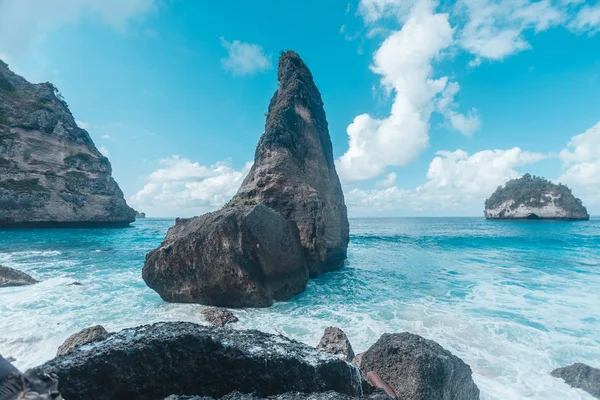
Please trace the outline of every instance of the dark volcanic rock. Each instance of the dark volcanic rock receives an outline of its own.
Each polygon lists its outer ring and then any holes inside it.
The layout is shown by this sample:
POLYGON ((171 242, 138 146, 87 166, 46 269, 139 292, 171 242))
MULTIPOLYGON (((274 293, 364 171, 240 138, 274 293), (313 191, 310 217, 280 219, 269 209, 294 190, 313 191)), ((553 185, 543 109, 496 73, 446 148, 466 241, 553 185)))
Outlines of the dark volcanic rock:
MULTIPOLYGON (((260 397, 250 394, 243 394, 238 392, 230 394, 221 398, 220 400, 391 400, 391 398, 381 391, 376 391, 370 395, 359 397, 353 397, 334 392, 316 393, 311 394, 293 393, 289 393, 273 396, 266 398, 260 397)), ((173 395, 164 400, 214 400, 210 397, 190 396, 177 396, 173 395)))
POLYGON ((34 284, 39 282, 34 279, 26 273, 6 267, 0 265, 0 288, 4 287, 21 286, 29 285, 34 284))
POLYGON ((575 197, 567 186, 560 184, 556 185, 546 179, 526 174, 522 177, 508 181, 505 185, 501 186, 486 200, 484 214, 487 219, 539 219, 562 220, 589 220, 589 215, 581 200, 575 197))
POLYGON ((552 376, 563 379, 570 386, 581 389, 589 393, 593 396, 600 399, 600 369, 591 367, 585 364, 579 363, 575 363, 566 367, 556 369, 550 373, 552 376))
POLYGON ((367 351, 362 355, 361 368, 365 372, 374 371, 393 389, 398 398, 405 400, 474 400, 479 399, 479 390, 473 381, 470 367, 459 358, 453 355, 435 342, 410 333, 385 334, 367 351))
POLYGON ((51 83, 32 84, 9 70, 7 65, 0 60, 0 226, 92 226, 101 225, 118 226, 127 225, 134 220, 135 212, 125 202, 122 191, 112 177, 110 162, 97 149, 86 131, 78 127, 66 103, 51 83))
POLYGON ((107 337, 108 333, 104 327, 100 325, 96 325, 82 330, 72 335, 59 347, 57 351, 57 355, 63 355, 67 354, 79 346, 103 339, 107 337))
POLYGON ((249 202, 257 202, 277 211, 284 217, 295 221, 300 231, 300 236, 306 251, 308 267, 312 277, 322 272, 340 267, 346 257, 349 235, 349 227, 342 189, 335 167, 327 122, 322 100, 309 69, 295 52, 289 51, 280 56, 278 74, 279 86, 269 105, 265 131, 257 147, 253 166, 238 192, 229 204, 243 204, 249 202))
POLYGON ((0 355, 0 400, 63 400, 58 390, 58 381, 56 376, 38 374, 33 371, 29 371, 23 374, 17 369, 7 360, 0 355))
POLYGON ((344 332, 340 329, 336 327, 327 327, 317 347, 319 349, 331 354, 336 355, 345 360, 351 363, 355 356, 349 340, 344 332))
POLYGON ((226 307, 268 307, 276 300, 287 300, 305 289, 308 278, 308 273, 296 223, 283 218, 276 212, 262 205, 230 207, 192 219, 178 219, 174 227, 170 228, 162 245, 147 255, 142 275, 148 286, 158 292, 165 301, 203 304, 226 307))
POLYGON ((238 318, 230 311, 223 308, 219 308, 211 307, 203 310, 202 314, 207 322, 209 322, 212 326, 217 327, 223 327, 228 324, 238 322, 238 318))
POLYGON ((133 328, 110 334, 107 338, 77 348, 67 355, 58 357, 36 368, 36 372, 56 373, 60 381, 60 389, 64 397, 70 400, 111 400, 115 399, 142 400, 159 400, 173 394, 208 396, 218 398, 235 391, 250 393, 265 397, 288 392, 320 392, 333 391, 353 396, 360 395, 360 375, 357 369, 344 361, 287 338, 254 331, 243 331, 216 329, 184 322, 167 322, 133 328))

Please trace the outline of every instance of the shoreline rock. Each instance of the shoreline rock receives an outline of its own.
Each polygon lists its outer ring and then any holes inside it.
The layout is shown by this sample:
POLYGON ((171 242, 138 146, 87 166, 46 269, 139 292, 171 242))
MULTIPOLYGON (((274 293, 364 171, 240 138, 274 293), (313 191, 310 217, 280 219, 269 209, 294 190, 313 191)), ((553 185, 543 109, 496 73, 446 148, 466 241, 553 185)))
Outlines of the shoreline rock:
POLYGON ((23 272, 7 267, 0 265, 0 288, 9 287, 25 286, 34 284, 39 282, 27 274, 23 272))
POLYGON ((355 357, 355 355, 349 340, 345 333, 340 329, 336 327, 327 327, 316 349, 318 349, 339 357, 348 362, 352 362, 355 357))
POLYGON ((57 350, 57 356, 65 355, 69 353, 79 346, 101 340, 107 337, 108 333, 104 327, 100 325, 96 325, 82 330, 72 335, 68 338, 65 341, 57 350))
POLYGON ((87 131, 79 127, 59 91, 50 83, 32 84, 12 72, 4 62, 0 62, 0 227, 20 228, 61 227, 123 227, 134 221, 135 213, 126 203, 123 193, 112 177, 112 168, 108 159, 99 152, 87 131))
POLYGON ((517 219, 540 220, 589 220, 589 214, 580 199, 574 197, 570 189, 561 183, 557 185, 543 178, 526 174, 520 178, 508 181, 505 185, 498 187, 494 193, 486 200, 484 215, 486 219, 517 219))
POLYGON ((148 254, 142 272, 142 276, 147 285, 154 290, 167 302, 196 303, 214 306, 234 308, 247 307, 268 307, 275 301, 287 300, 305 290, 308 279, 308 272, 296 224, 263 205, 228 207, 227 208, 190 219, 178 219, 174 227, 170 228, 162 245, 148 254))
POLYGON ((572 387, 584 390, 588 393, 597 398, 600 399, 600 369, 592 367, 582 363, 575 363, 566 367, 556 369, 551 372, 551 376, 562 379, 572 387))
POLYGON ((234 323, 239 321, 237 317, 230 311, 223 308, 210 307, 205 309, 201 312, 207 322, 208 322, 213 326, 219 328, 223 327, 228 324, 234 323))
POLYGON ((434 341, 423 338, 417 335, 405 332, 397 334, 385 334, 363 354, 361 362, 361 370, 366 373, 373 371, 388 385, 400 399, 408 400, 452 399, 471 400, 479 400, 479 390, 472 379, 472 371, 468 365, 434 341))
POLYGON ((342 360, 290 339, 257 331, 241 331, 210 328, 187 322, 163 322, 123 330, 117 333, 110 333, 105 339, 77 347, 67 355, 57 357, 32 370, 38 374, 56 374, 60 381, 60 389, 63 396, 70 400, 111 400, 119 398, 131 400, 160 400, 175 393, 218 398, 236 391, 266 397, 291 392, 318 393, 332 391, 352 397, 361 396, 361 383, 358 369, 342 360))

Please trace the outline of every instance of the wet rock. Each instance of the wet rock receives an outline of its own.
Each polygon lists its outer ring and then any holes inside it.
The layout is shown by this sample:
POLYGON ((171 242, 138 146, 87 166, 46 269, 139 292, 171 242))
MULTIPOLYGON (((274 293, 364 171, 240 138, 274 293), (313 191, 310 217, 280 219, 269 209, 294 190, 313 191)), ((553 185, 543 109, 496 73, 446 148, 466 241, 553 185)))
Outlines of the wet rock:
POLYGON ((75 282, 70 283, 65 286, 83 286, 83 284, 79 282, 75 281, 75 282))
POLYGON ((32 84, 12 72, 4 62, 0 61, 0 226, 18 227, 57 226, 125 226, 134 221, 135 213, 126 203, 122 191, 112 177, 110 161, 98 151, 87 131, 78 126, 66 103, 56 88, 50 83, 32 84))
POLYGON ((230 311, 223 308, 219 308, 211 307, 203 310, 202 314, 207 322, 209 322, 212 326, 217 327, 223 327, 228 324, 238 322, 238 318, 230 311))
POLYGON ((575 363, 566 367, 556 369, 551 372, 552 376, 563 379, 570 386, 581 389, 589 393, 593 396, 600 399, 600 369, 591 367, 585 364, 579 363, 575 363))
POLYGON ((216 329, 185 322, 163 322, 124 330, 117 333, 112 333, 105 339, 78 347, 65 356, 59 356, 35 369, 39 372, 58 374, 62 395, 69 400, 110 400, 114 399, 147 400, 163 399, 174 393, 220 398, 232 392, 251 393, 264 397, 290 392, 301 392, 310 393, 334 391, 351 396, 359 396, 361 392, 359 373, 357 369, 344 361, 305 345, 283 337, 259 332, 216 329))
POLYGON ((344 332, 340 329, 336 327, 327 327, 317 347, 319 349, 328 353, 338 356, 346 361, 350 362, 354 359, 355 355, 349 340, 344 332))
POLYGON ((147 255, 142 275, 147 285, 154 290, 167 302, 195 303, 224 307, 266 307, 277 301, 287 300, 305 289, 308 275, 303 249, 295 222, 285 219, 278 213, 262 205, 230 207, 191 219, 179 219, 169 231, 161 246, 147 255))
POLYGON ((58 390, 58 381, 56 375, 39 374, 33 371, 28 371, 23 374, 11 364, 9 360, 5 359, 0 354, 0 400, 63 400, 58 390))
POLYGON ((262 204, 280 213, 285 218, 297 222, 302 243, 305 248, 310 274, 316 276, 325 271, 341 267, 346 257, 349 238, 349 227, 342 189, 335 167, 332 146, 322 99, 311 73, 298 54, 291 50, 281 54, 278 65, 278 75, 279 85, 269 105, 265 130, 258 143, 253 166, 230 204, 246 204, 250 202, 262 204))
POLYGON ((59 347, 57 351, 57 355, 63 355, 67 354, 79 346, 103 339, 107 337, 108 333, 104 327, 100 325, 96 325, 82 330, 72 335, 59 347))
POLYGON ((455 356, 435 342, 410 333, 385 334, 362 355, 361 369, 366 372, 373 371, 379 375, 383 381, 389 385, 400 399, 407 400, 445 400, 449 399, 464 400, 479 400, 479 390, 473 381, 470 367, 459 358, 455 356))
MULTIPOLYGON (((221 398, 220 400, 391 400, 392 398, 386 395, 386 393, 382 391, 378 391, 366 396, 354 397, 330 391, 330 392, 306 394, 300 393, 289 393, 278 395, 267 397, 269 398, 260 397, 250 394, 243 394, 238 392, 232 393, 221 398)), ((176 396, 172 395, 164 400, 215 400, 211 398, 196 396, 176 396)))
POLYGON ((5 267, 0 265, 0 288, 5 287, 23 286, 37 283, 39 282, 27 274, 17 270, 11 268, 5 267))

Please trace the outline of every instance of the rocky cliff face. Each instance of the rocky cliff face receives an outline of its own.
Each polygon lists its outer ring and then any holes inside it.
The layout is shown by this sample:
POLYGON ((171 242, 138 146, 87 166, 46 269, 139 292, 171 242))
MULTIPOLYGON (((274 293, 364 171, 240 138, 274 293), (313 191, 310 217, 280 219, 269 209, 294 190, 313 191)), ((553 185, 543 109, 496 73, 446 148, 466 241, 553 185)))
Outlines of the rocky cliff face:
POLYGON ((574 197, 570 189, 562 184, 557 185, 545 179, 526 174, 522 177, 508 181, 505 185, 500 187, 486 200, 484 214, 487 219, 543 219, 566 220, 588 220, 589 216, 580 199, 574 197))
POLYGON ((111 176, 111 166, 107 158, 98 151, 87 132, 78 127, 66 103, 51 83, 32 84, 9 70, 7 65, 0 60, 0 226, 89 225, 126 225, 134 220, 135 212, 125 202, 122 191, 111 176))
POLYGON ((345 259, 349 240, 349 227, 342 189, 334 164, 331 141, 322 100, 311 73, 296 52, 288 51, 280 56, 278 72, 279 87, 270 102, 265 131, 260 139, 255 155, 254 165, 231 203, 258 202, 278 212, 283 216, 296 222, 300 231, 301 240, 306 252, 307 262, 312 277, 322 272, 340 267, 345 259))

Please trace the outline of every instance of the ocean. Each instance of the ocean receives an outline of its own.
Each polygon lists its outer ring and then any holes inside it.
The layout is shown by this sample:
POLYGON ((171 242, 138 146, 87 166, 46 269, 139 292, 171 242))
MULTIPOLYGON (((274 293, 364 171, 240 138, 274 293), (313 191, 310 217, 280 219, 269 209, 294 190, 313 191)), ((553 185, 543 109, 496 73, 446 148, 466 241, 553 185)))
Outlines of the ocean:
MULTIPOLYGON (((570 387, 549 375, 550 370, 579 361, 600 368, 600 218, 584 222, 488 221, 482 218, 399 218, 395 219, 352 219, 348 260, 344 268, 309 282, 307 290, 291 300, 266 309, 247 309, 233 311, 240 319, 237 328, 254 328, 287 336, 315 346, 326 326, 338 326, 348 334, 356 353, 366 350, 382 333, 409 331, 436 341, 470 365, 483 400, 538 399, 593 399, 590 395, 570 387)), ((16 357, 16 366, 23 369, 39 364, 53 357, 57 348, 70 334, 92 325, 101 324, 110 331, 158 321, 181 320, 203 323, 200 305, 167 304, 143 283, 141 272, 146 253, 160 245, 173 219, 146 219, 137 221, 128 229, 46 229, 0 230, 0 264, 24 271, 42 282, 33 286, 0 289, 0 355, 16 357), (68 285, 76 281, 83 286, 68 285)))

